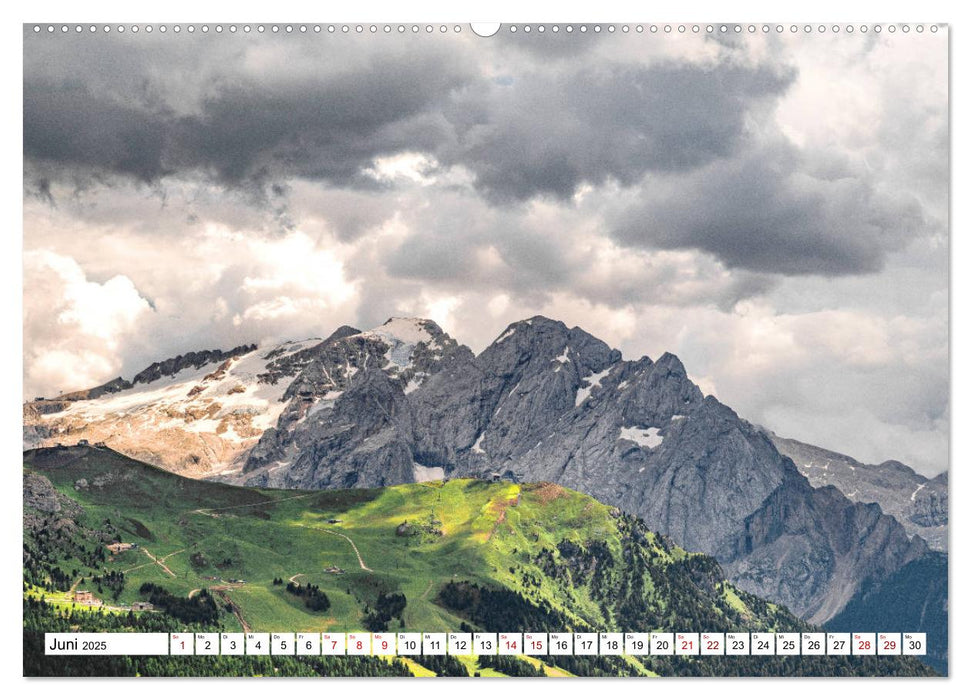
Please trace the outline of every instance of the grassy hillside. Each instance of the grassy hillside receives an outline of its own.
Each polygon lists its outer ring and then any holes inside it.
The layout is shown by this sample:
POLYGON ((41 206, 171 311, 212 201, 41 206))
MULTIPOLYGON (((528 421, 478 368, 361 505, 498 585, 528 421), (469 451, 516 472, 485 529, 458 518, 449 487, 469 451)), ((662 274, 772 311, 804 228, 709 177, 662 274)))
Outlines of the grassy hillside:
MULTIPOLYGON (((518 630, 703 631, 809 629, 786 611, 730 586, 713 559, 681 550, 633 519, 586 496, 554 485, 454 480, 367 490, 297 492, 251 489, 185 479, 101 448, 51 448, 24 453, 25 478, 46 478, 60 495, 56 509, 33 492, 41 487, 32 482, 30 497, 42 505, 25 509, 25 594, 38 630, 74 613, 78 628, 133 626, 138 628, 285 631, 388 629, 392 631, 518 630), (83 613, 62 593, 73 588, 90 590, 106 604, 100 613, 83 613), (153 595, 157 611, 129 613, 126 608, 153 595), (136 543, 138 548, 112 554, 106 546, 114 542, 136 543), (43 595, 56 603, 56 608, 34 602, 43 595)), ((492 659, 468 659, 436 673, 625 675, 814 673, 829 674, 920 674, 927 670, 910 659, 645 659, 561 657, 500 665, 492 659)), ((417 659, 396 667, 396 672, 429 672, 417 659)))

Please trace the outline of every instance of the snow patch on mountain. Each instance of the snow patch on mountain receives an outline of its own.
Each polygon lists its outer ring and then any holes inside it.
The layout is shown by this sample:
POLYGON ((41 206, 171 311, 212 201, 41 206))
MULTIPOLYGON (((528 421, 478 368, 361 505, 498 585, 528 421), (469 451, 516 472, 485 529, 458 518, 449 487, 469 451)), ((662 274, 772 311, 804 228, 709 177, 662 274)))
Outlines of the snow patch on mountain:
POLYGON ((420 388, 427 375, 422 372, 418 372, 408 383, 403 390, 406 395, 411 393, 420 388))
POLYGON ((478 437, 476 441, 473 445, 471 449, 472 452, 478 454, 486 454, 485 450, 481 447, 484 437, 485 433, 483 431, 478 437))
POLYGON ((362 335, 370 335, 397 341, 400 343, 414 346, 421 342, 434 346, 434 339, 425 326, 427 322, 422 319, 393 317, 384 324, 369 331, 365 331, 362 335))
POLYGON ((512 336, 516 331, 516 327, 511 327, 504 333, 498 338, 497 338, 495 342, 498 343, 502 342, 512 336))
POLYGON ((264 431, 275 426, 286 406, 284 398, 288 382, 265 382, 267 366, 308 346, 308 341, 289 341, 272 348, 257 348, 240 355, 220 358, 198 367, 189 366, 169 375, 152 375, 121 391, 106 393, 95 399, 82 399, 65 402, 62 408, 39 417, 37 446, 25 444, 25 448, 61 443, 72 444, 84 439, 90 442, 105 442, 108 446, 136 457, 157 459, 193 475, 206 475, 238 469, 237 459, 253 446, 264 431))
POLYGON ((612 366, 600 372, 592 374, 586 377, 582 378, 581 382, 585 383, 587 386, 582 386, 578 389, 575 401, 575 406, 579 407, 591 394, 593 389, 601 387, 600 381, 607 376, 612 371, 612 366))
MULTIPOLYGON (((213 371, 214 363, 198 368, 188 368, 172 375, 116 393, 106 395, 96 401, 77 401, 70 403, 64 411, 52 414, 52 418, 78 418, 90 422, 135 417, 144 414, 159 423, 159 427, 180 427, 198 433, 214 431, 223 417, 234 414, 249 415, 252 427, 262 431, 275 425, 285 405, 280 401, 286 389, 286 384, 262 384, 256 377, 265 370, 267 361, 258 350, 218 365, 226 369, 213 371), (159 416, 169 419, 159 421, 159 416)), ((288 353, 300 349, 298 344, 294 349, 287 348, 288 353)), ((231 439, 232 434, 223 436, 231 439)))
POLYGON ((644 429, 633 427, 621 427, 620 432, 620 439, 628 440, 644 447, 651 449, 655 448, 663 443, 663 437, 659 435, 659 429, 654 427, 644 429))
POLYGON ((439 481, 444 480, 445 476, 444 468, 440 467, 430 467, 414 462, 413 466, 415 483, 419 483, 431 481, 439 481))
POLYGON ((388 345, 389 349, 385 356, 387 363, 384 368, 396 367, 401 371, 411 366, 411 358, 418 343, 425 343, 431 350, 439 347, 437 339, 427 330, 425 321, 421 319, 409 318, 392 318, 384 324, 371 330, 362 332, 360 336, 370 338, 375 338, 382 341, 388 345))
POLYGON ((261 352, 261 358, 265 360, 282 358, 292 354, 320 341, 319 337, 300 341, 287 341, 269 349, 267 352, 262 352, 262 348, 258 348, 261 352))

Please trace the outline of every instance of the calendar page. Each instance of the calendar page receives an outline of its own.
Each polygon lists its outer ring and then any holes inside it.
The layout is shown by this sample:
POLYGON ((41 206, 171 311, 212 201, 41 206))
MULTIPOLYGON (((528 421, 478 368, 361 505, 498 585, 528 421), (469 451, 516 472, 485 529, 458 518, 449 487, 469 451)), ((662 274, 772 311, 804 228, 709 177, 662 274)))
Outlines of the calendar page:
POLYGON ((948 670, 949 270, 949 25, 899 22, 609 22, 29 23, 23 25, 23 675, 33 677, 626 677, 937 677, 948 670))

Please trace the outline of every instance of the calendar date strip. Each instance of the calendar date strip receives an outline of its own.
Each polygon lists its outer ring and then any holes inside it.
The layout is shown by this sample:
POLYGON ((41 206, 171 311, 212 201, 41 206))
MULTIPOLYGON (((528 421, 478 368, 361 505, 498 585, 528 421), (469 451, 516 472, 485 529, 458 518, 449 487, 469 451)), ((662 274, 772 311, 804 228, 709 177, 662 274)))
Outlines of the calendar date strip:
POLYGON ((518 633, 317 632, 235 633, 218 632, 196 633, 45 633, 45 655, 110 655, 123 656, 146 655, 270 656, 307 655, 417 656, 422 655, 486 656, 499 655, 556 656, 609 655, 656 656, 673 655, 696 656, 820 655, 887 656, 907 655, 922 656, 926 654, 926 633, 729 632, 725 633, 621 632, 583 633, 518 633))

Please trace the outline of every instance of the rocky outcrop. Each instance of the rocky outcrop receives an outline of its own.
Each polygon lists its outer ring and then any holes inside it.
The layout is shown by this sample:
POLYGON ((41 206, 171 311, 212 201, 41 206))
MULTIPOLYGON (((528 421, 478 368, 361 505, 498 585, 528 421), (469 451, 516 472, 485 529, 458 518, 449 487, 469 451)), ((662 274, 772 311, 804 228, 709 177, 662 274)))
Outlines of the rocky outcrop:
POLYGON ((58 399, 54 400, 39 398, 24 405, 24 416, 25 424, 30 421, 36 420, 41 416, 57 413, 63 411, 70 405, 71 401, 58 399))
POLYGON ((780 453, 791 458, 801 472, 814 487, 834 486, 851 500, 860 503, 878 503, 883 511, 895 517, 911 535, 919 535, 935 550, 946 551, 948 535, 948 480, 946 471, 930 480, 906 465, 892 460, 875 465, 865 464, 843 454, 768 433, 780 453))
POLYGON ((23 506, 25 510, 31 510, 50 515, 56 514, 64 517, 73 518, 79 517, 83 513, 83 509, 77 502, 60 494, 46 477, 36 473, 24 471, 23 476, 23 506))
POLYGON ((862 504, 849 501, 835 487, 813 488, 802 478, 788 478, 753 514, 746 518, 732 551, 722 552, 721 556, 733 580, 746 590, 776 601, 798 600, 801 614, 812 622, 822 623, 837 614, 866 582, 883 580, 906 564, 928 553, 927 544, 919 537, 909 538, 900 524, 874 504, 862 504))
POLYGON ((947 546, 946 538, 948 519, 948 473, 945 472, 928 481, 924 487, 911 494, 913 496, 911 512, 907 520, 920 528, 934 528, 942 531, 943 537, 934 538, 940 544, 939 549, 946 550, 947 546))
POLYGON ((56 534, 65 534, 69 535, 78 529, 77 520, 85 511, 76 501, 60 494, 46 477, 33 472, 23 471, 23 528, 24 534, 46 529, 56 534))
POLYGON ((268 361, 264 372, 259 375, 259 382, 270 384, 276 384, 282 380, 289 381, 314 360, 318 353, 335 341, 346 336, 358 334, 359 330, 346 325, 341 327, 324 340, 310 343, 304 349, 291 353, 284 352, 283 346, 275 348, 263 356, 268 361))
POLYGON ((442 331, 433 321, 412 319, 392 319, 372 331, 351 333, 349 327, 307 350, 296 360, 301 368, 283 394, 288 403, 274 429, 266 431, 249 456, 244 472, 247 484, 256 485, 304 488, 354 487, 364 485, 380 486, 414 481, 413 447, 415 439, 411 402, 406 398, 444 368, 473 359, 472 353, 442 331))
POLYGON ((171 377, 186 369, 198 369, 212 363, 222 362, 228 359, 246 354, 255 350, 256 345, 242 345, 228 351, 216 350, 206 350, 188 353, 154 363, 135 375, 131 383, 132 386, 139 384, 147 384, 164 377, 171 377))

